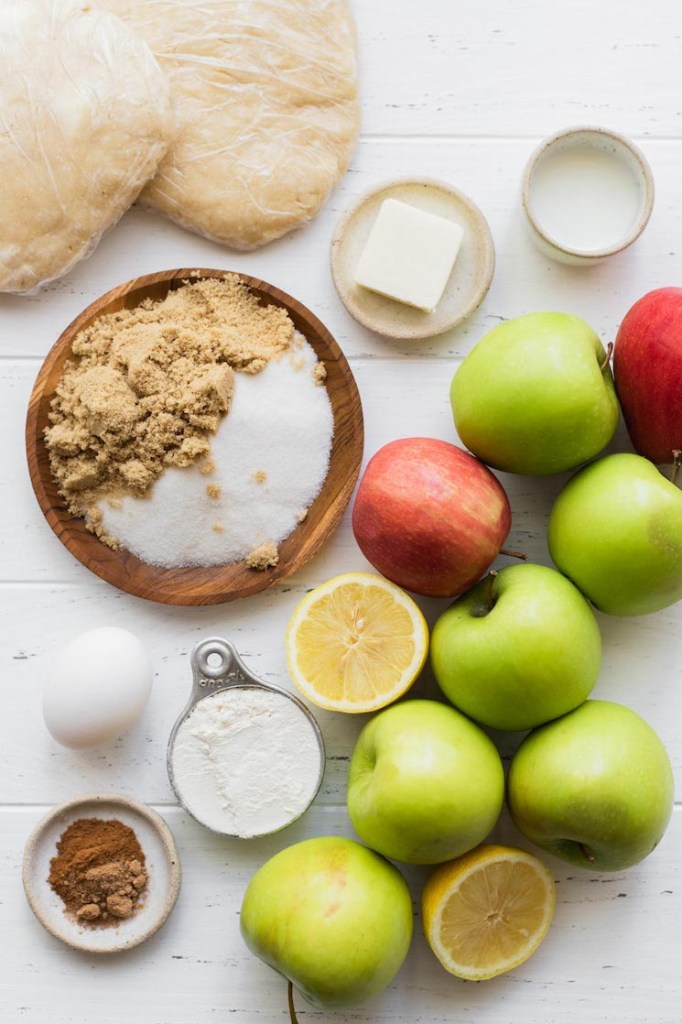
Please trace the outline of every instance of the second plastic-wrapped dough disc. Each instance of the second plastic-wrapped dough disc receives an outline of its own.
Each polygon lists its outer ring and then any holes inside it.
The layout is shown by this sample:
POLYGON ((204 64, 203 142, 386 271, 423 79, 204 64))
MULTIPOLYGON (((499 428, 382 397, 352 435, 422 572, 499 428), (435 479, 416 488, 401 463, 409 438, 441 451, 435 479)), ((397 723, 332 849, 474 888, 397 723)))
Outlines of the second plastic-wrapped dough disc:
POLYGON ((101 5, 127 19, 143 35, 171 81, 179 128, 177 138, 156 177, 143 194, 143 200, 188 228, 239 249, 251 249, 272 241, 315 215, 347 167, 357 137, 358 111, 354 26, 345 0, 96 0, 101 5))

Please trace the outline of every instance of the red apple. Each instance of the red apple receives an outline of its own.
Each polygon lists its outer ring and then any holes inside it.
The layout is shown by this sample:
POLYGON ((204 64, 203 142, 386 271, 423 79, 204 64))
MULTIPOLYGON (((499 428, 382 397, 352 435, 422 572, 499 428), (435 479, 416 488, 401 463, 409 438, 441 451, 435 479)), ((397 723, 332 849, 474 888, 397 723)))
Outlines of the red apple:
POLYGON ((505 491, 490 470, 476 458, 453 444, 429 438, 405 438, 386 444, 371 459, 362 477, 354 504, 352 520, 355 538, 364 555, 380 573, 395 583, 418 594, 439 597, 454 597, 464 592, 480 578, 495 558, 510 529, 511 511, 505 491))
POLYGON ((614 359, 614 375, 616 388, 632 443, 638 453, 658 464, 673 461, 673 451, 682 449, 682 288, 666 287, 649 292, 634 304, 621 323, 616 339, 614 359))

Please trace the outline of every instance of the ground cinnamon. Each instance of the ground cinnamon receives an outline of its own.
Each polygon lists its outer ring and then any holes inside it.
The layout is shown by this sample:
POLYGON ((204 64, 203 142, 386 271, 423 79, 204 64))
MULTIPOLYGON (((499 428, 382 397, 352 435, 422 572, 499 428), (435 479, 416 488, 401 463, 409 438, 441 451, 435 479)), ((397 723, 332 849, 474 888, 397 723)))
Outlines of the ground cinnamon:
POLYGON ((96 926, 114 925, 133 914, 143 897, 147 882, 145 856, 133 829, 117 820, 92 818, 75 820, 64 832, 57 843, 57 854, 51 861, 48 881, 53 890, 61 897, 68 912, 81 922, 96 926))

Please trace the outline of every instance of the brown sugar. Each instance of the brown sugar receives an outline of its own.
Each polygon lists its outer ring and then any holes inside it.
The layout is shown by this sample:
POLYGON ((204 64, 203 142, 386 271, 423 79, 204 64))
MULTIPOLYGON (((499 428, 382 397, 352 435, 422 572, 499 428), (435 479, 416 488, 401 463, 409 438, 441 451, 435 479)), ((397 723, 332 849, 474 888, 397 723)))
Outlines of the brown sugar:
POLYGON ((260 469, 252 472, 252 479, 257 483, 261 484, 265 482, 267 478, 267 474, 265 470, 260 469))
POLYGON ((272 543, 266 542, 253 549, 246 557, 246 566, 249 568, 262 571, 268 568, 273 568, 278 564, 279 558, 279 553, 277 547, 272 543))
POLYGON ((211 437, 231 405, 235 370, 255 374, 294 343, 294 326, 286 310, 276 306, 263 306, 235 274, 224 278, 185 282, 161 301, 145 300, 138 306, 102 316, 78 334, 73 344, 73 357, 66 365, 52 401, 49 425, 45 433, 52 471, 72 514, 84 516, 90 529, 101 534, 102 517, 95 509, 101 498, 116 499, 124 494, 143 496, 167 466, 186 467, 203 458, 201 470, 208 475, 214 470, 209 455, 211 437))
POLYGON ((213 499, 218 499, 221 493, 221 489, 219 485, 215 484, 210 484, 206 486, 206 492, 209 497, 213 499))
POLYGON ((66 911, 79 921, 94 926, 114 925, 120 920, 130 917, 137 909, 147 884, 145 856, 133 829, 117 820, 92 818, 75 820, 64 832, 57 843, 57 855, 51 860, 48 881, 51 887, 63 900, 66 911))

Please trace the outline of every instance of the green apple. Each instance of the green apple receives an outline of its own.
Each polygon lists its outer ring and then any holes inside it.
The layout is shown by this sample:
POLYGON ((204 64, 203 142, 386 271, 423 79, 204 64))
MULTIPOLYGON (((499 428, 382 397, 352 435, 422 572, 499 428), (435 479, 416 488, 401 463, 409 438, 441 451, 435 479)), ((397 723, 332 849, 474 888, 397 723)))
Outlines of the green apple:
POLYGON ((318 1008, 333 1009, 361 1003, 382 991, 397 974, 408 951, 412 934, 413 916, 411 896, 401 873, 376 853, 345 837, 319 837, 300 842, 277 853, 255 873, 246 891, 241 910, 240 927, 248 948, 282 975, 318 1008))
POLYGON ((484 840, 495 824, 503 805, 504 783, 502 763, 493 743, 480 728, 452 707, 429 700, 409 700, 385 709, 368 722, 360 734, 350 764, 347 798, 349 815, 358 834, 369 846, 388 857, 409 863, 424 864, 440 863, 463 854, 484 840))
POLYGON ((508 567, 485 578, 451 606, 437 620, 431 637, 431 661, 435 678, 448 699, 460 710, 485 726, 506 730, 527 730, 555 718, 577 707, 587 698, 597 680, 601 663, 601 637, 594 615, 582 594, 563 575, 545 566, 525 564, 508 567))
POLYGON ((671 605, 682 598, 682 491, 662 475, 653 464, 641 456, 626 453, 607 456, 583 469, 571 479, 560 493, 551 511, 548 527, 548 541, 550 553, 558 569, 572 580, 597 608, 606 613, 623 616, 647 614, 671 605))
POLYGON ((535 730, 521 745, 513 758, 508 779, 508 803, 513 820, 522 833, 542 849, 575 865, 602 870, 623 870, 643 860, 662 838, 673 809, 673 775, 666 751, 656 732, 633 710, 615 703, 590 700, 568 714, 535 730))
POLYGON ((598 454, 612 439, 618 422, 619 412, 612 375, 603 346, 593 329, 580 318, 563 313, 543 312, 524 315, 500 324, 482 338, 464 360, 452 380, 450 395, 456 430, 465 446, 487 464, 501 470, 528 475, 546 475, 574 468, 598 454))

